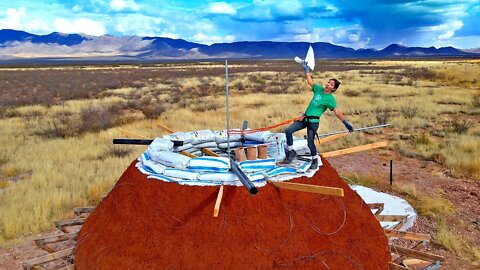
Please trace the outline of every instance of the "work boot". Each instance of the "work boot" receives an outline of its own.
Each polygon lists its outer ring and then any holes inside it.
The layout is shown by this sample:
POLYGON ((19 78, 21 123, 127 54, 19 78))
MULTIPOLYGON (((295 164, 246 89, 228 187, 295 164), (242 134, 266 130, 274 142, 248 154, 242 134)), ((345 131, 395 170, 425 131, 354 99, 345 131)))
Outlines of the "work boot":
POLYGON ((312 158, 312 162, 309 169, 311 170, 315 170, 318 169, 318 159, 316 158, 312 158))
POLYGON ((297 154, 294 149, 290 150, 289 150, 286 155, 285 164, 288 164, 292 162, 293 160, 297 155, 297 154))

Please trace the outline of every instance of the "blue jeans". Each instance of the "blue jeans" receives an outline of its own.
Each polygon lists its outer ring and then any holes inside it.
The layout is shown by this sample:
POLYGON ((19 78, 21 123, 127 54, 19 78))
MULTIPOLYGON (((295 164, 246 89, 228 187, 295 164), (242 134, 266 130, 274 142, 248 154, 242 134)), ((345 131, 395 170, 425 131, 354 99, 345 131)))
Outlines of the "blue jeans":
POLYGON ((286 136, 287 144, 289 146, 293 145, 293 133, 302 129, 307 128, 307 139, 308 147, 312 156, 313 156, 317 155, 317 151, 316 147, 314 143, 315 135, 318 129, 319 125, 319 123, 315 123, 299 121, 296 121, 286 128, 285 132, 286 136))

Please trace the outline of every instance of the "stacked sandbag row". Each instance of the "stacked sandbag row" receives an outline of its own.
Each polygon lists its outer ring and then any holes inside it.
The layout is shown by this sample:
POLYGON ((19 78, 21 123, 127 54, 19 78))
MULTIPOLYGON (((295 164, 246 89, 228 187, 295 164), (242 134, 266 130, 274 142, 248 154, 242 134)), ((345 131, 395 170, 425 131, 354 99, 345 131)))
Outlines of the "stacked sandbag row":
MULTIPOLYGON (((192 185, 217 185, 221 184, 242 185, 234 173, 230 171, 231 160, 225 151, 228 146, 227 135, 225 131, 201 130, 187 133, 179 132, 155 139, 144 153, 138 159, 137 168, 149 178, 170 182, 192 185), (191 158, 179 153, 184 150, 194 154, 202 155, 202 147, 223 155, 218 157, 202 156, 191 158), (173 141, 183 141, 183 146, 174 146, 173 141)), ((230 136, 230 147, 235 152, 243 151, 245 145, 250 149, 257 146, 266 147, 267 153, 257 157, 235 161, 253 183, 259 186, 265 185, 265 177, 273 177, 284 174, 303 174, 309 167, 309 162, 305 162, 296 168, 277 166, 277 162, 285 159, 284 143, 285 135, 268 132, 246 134, 244 140, 239 136, 230 136)), ((304 140, 296 140, 299 142, 304 140)))

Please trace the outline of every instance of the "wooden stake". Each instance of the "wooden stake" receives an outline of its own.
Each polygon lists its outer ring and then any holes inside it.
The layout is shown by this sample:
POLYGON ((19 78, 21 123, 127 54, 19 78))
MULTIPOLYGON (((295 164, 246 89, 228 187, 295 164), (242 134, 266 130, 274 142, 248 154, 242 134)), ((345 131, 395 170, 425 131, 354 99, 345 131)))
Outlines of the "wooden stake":
POLYGON ((429 253, 422 252, 415 250, 394 245, 391 245, 391 251, 398 254, 413 258, 420 259, 426 261, 434 262, 437 261, 443 262, 445 257, 429 253))
POLYGON ((383 222, 400 222, 405 223, 407 220, 408 215, 378 215, 374 217, 376 217, 378 221, 383 222))
POLYGON ((202 148, 199 150, 204 153, 211 156, 219 157, 219 155, 212 151, 206 148, 202 148))
POLYGON ((328 152, 321 154, 324 158, 337 156, 347 154, 363 151, 387 146, 387 141, 383 141, 381 142, 380 142, 364 145, 348 148, 335 151, 328 152))
POLYGON ((385 233, 388 237, 393 237, 405 239, 409 240, 422 241, 430 242, 431 238, 431 236, 427 234, 418 233, 408 232, 399 231, 387 229, 384 229, 385 233))
POLYGON ((25 262, 22 265, 24 270, 25 269, 30 269, 32 266, 45 263, 51 261, 65 257, 69 256, 73 254, 74 249, 73 247, 67 249, 43 256, 29 260, 25 262))
POLYGON ((221 203, 223 197, 223 193, 224 187, 225 186, 221 185, 217 196, 216 202, 214 208, 214 212, 213 217, 218 217, 219 213, 219 211, 221 203))
POLYGON ((315 193, 326 195, 330 195, 342 197, 344 196, 344 192, 343 189, 339 188, 312 185, 296 183, 286 182, 280 182, 268 181, 268 182, 276 187, 281 189, 285 189, 299 191, 315 193))
POLYGON ((149 139, 151 139, 147 137, 142 135, 137 134, 122 128, 119 128, 119 129, 124 135, 131 136, 135 138, 149 139))
POLYGON ((181 151, 180 154, 181 154, 188 157, 195 158, 193 157, 198 157, 197 155, 190 153, 186 151, 181 151))
POLYGON ((169 132, 171 133, 175 133, 175 131, 169 128, 158 122, 157 121, 157 125, 164 130, 169 132))
POLYGON ((319 145, 327 142, 332 141, 339 138, 344 137, 350 134, 351 133, 342 133, 340 134, 332 135, 321 139, 316 141, 315 140, 315 145, 319 146, 319 145))

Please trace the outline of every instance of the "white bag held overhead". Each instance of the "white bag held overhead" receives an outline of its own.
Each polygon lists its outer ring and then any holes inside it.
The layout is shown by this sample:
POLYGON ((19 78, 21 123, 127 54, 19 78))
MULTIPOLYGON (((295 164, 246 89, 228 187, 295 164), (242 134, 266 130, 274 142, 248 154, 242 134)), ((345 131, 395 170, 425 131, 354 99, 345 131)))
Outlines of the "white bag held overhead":
POLYGON ((199 157, 195 158, 191 158, 188 165, 188 169, 191 170, 214 171, 217 172, 225 172, 229 170, 230 168, 230 159, 225 157, 199 157))
POLYGON ((177 153, 162 151, 164 152, 159 152, 155 160, 151 155, 151 159, 166 166, 173 167, 179 169, 184 169, 187 167, 188 163, 191 158, 188 157, 177 153))

